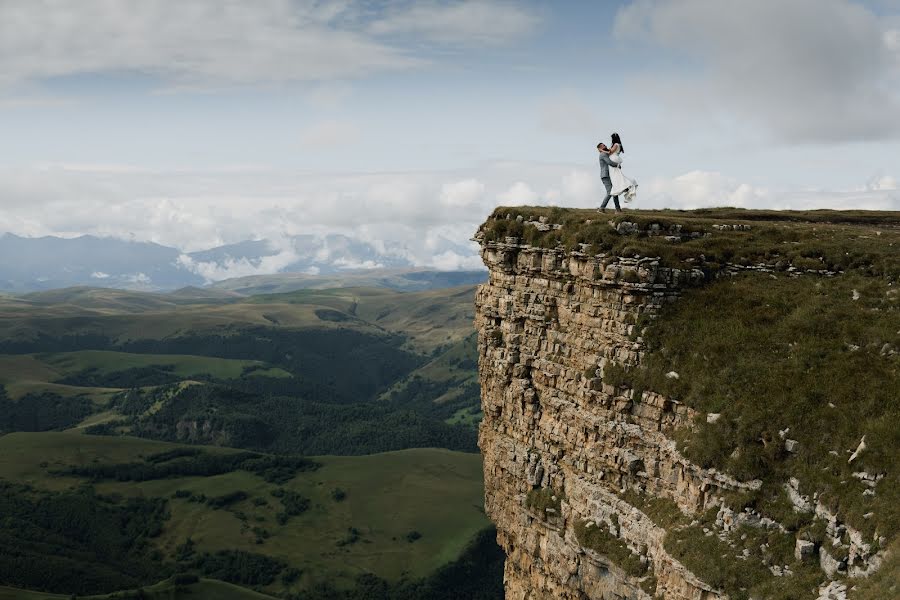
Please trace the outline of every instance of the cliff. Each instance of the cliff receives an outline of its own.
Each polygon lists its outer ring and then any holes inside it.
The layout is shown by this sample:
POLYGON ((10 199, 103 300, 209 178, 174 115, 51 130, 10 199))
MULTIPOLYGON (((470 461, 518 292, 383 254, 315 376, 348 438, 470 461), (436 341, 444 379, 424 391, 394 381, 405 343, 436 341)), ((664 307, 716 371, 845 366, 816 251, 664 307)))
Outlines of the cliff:
POLYGON ((504 583, 508 600, 583 599, 842 598, 897 591, 898 473, 897 392, 900 388, 900 320, 895 283, 899 272, 900 215, 893 213, 771 213, 728 210, 687 213, 630 213, 611 220, 592 211, 516 207, 497 209, 476 235, 490 279, 475 295, 483 413, 478 441, 484 457, 487 514, 498 527, 498 541, 507 554, 504 583))

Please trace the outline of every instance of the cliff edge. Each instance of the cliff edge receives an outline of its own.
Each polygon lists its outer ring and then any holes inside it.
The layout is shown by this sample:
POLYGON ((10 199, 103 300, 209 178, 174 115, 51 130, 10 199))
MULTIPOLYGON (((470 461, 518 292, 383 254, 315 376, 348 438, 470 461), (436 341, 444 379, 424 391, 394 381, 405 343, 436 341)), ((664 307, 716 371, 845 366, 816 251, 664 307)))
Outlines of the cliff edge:
POLYGON ((725 209, 694 211, 637 211, 611 217, 586 210, 516 207, 497 209, 475 234, 490 278, 475 295, 483 416, 478 439, 484 458, 486 509, 506 553, 505 586, 508 600, 558 599, 898 598, 900 498, 900 282, 900 213, 812 211, 803 213, 725 209))

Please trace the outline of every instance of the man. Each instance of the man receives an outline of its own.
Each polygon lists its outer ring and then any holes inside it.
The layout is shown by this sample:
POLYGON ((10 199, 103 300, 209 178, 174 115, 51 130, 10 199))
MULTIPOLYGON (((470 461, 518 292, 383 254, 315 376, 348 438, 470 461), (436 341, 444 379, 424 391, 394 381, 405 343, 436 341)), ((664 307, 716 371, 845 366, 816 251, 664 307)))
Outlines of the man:
POLYGON ((605 213, 608 202, 612 198, 614 202, 616 212, 621 212, 618 195, 611 196, 612 184, 609 173, 609 168, 618 168, 618 166, 610 160, 607 146, 602 142, 597 145, 599 156, 599 161, 601 169, 601 179, 606 189, 606 196, 598 210, 605 213))

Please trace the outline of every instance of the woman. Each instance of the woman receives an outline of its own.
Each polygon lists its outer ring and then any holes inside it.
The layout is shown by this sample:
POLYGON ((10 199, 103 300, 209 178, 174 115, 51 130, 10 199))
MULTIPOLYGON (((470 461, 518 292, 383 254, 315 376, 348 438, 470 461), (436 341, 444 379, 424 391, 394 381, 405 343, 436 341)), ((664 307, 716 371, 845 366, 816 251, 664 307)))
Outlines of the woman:
MULTIPOLYGON (((626 203, 630 202, 635 198, 638 185, 635 181, 625 176, 620 168, 610 169, 610 177, 612 184, 612 191, 609 193, 614 196, 621 196, 626 203)), ((609 149, 609 155, 610 161, 618 165, 622 164, 624 149, 618 132, 611 135, 611 145, 609 149)))

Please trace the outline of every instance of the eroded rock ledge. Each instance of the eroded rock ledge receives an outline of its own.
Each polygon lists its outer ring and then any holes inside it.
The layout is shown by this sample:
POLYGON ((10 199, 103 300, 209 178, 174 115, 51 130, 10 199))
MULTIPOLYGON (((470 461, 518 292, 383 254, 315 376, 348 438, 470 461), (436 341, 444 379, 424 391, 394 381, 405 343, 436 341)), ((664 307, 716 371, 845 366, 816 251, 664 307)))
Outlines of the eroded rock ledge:
MULTIPOLYGON (((672 501, 688 518, 718 507, 717 525, 725 530, 742 519, 763 527, 780 527, 763 516, 734 514, 723 502, 726 494, 757 489, 760 481, 738 481, 717 470, 700 468, 680 454, 670 434, 677 428, 691 425, 699 415, 692 409, 657 393, 615 387, 603 381, 606 365, 639 365, 645 349, 637 325, 655 317, 664 305, 675 300, 686 288, 710 278, 709 272, 699 267, 667 268, 654 258, 626 258, 561 248, 538 248, 511 237, 490 240, 477 236, 490 279, 476 294, 476 325, 479 336, 479 364, 484 416, 478 437, 484 460, 487 514, 498 527, 498 541, 507 553, 505 580, 507 600, 560 599, 645 599, 700 600, 729 597, 703 581, 667 552, 663 542, 666 532, 628 499, 633 494, 672 501)), ((863 568, 877 568, 878 559, 861 543, 854 551, 863 558, 863 568)), ((782 267, 733 265, 734 269, 782 267)), ((798 542, 797 553, 809 551, 798 542)))

